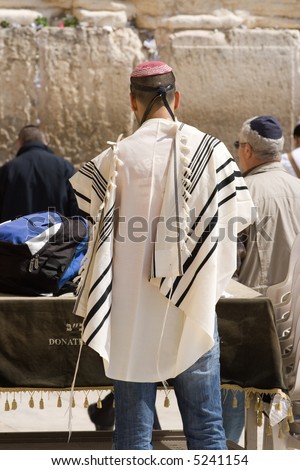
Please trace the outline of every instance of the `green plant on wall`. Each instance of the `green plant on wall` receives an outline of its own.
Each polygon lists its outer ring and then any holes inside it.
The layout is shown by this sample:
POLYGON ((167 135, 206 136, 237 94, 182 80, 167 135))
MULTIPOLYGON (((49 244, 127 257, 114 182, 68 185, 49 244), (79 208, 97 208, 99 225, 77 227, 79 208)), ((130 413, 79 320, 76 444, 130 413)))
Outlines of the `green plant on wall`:
POLYGON ((0 23, 1 28, 7 28, 11 25, 10 24, 8 21, 4 20, 3 19, 0 23))
POLYGON ((66 17, 63 22, 64 26, 67 27, 77 27, 79 25, 79 21, 76 17, 70 16, 71 17, 66 17))
POLYGON ((42 16, 37 17, 34 21, 34 22, 37 26, 41 26, 44 27, 49 26, 49 22, 47 18, 42 16))

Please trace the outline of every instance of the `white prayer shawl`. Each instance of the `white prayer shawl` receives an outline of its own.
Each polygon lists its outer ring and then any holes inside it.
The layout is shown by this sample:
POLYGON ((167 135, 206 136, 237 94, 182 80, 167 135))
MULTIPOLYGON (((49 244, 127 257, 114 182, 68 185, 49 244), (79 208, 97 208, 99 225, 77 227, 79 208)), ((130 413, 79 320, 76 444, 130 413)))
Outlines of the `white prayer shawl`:
MULTIPOLYGON (((185 124, 157 119, 147 120, 132 136, 118 142, 82 167, 71 179, 81 209, 95 220, 85 264, 82 269, 78 296, 74 313, 84 317, 83 341, 98 352, 103 358, 107 377, 119 380, 146 382, 164 381, 183 372, 214 345, 215 306, 236 269, 236 235, 251 223, 253 204, 245 183, 235 162, 224 144, 215 138, 185 124), (170 150, 161 207, 152 250, 152 266, 148 274, 148 291, 138 315, 147 315, 140 323, 136 321, 128 326, 121 317, 126 304, 122 305, 121 292, 113 292, 114 230, 117 224, 115 207, 120 176, 117 171, 126 171, 126 154, 137 139, 154 148, 153 132, 156 136, 156 143, 161 142, 162 135, 171 135, 172 146, 170 150), (115 301, 118 306, 117 312, 113 307, 115 301), (118 341, 122 344, 118 350, 118 341)), ((131 281, 128 271, 128 285, 131 281)))

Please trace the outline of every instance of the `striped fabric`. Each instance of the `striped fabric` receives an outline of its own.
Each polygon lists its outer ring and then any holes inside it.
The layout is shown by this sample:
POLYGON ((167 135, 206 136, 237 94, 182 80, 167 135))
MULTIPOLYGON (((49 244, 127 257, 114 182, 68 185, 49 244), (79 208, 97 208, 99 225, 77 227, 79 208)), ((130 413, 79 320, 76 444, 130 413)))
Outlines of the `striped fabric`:
MULTIPOLYGON (((169 122, 175 129, 173 147, 160 215, 162 222, 157 225, 156 238, 153 248, 151 272, 148 279, 171 303, 183 312, 187 319, 178 348, 178 357, 174 358, 174 374, 179 373, 204 353, 213 345, 215 306, 236 268, 236 234, 250 224, 253 206, 248 190, 236 164, 224 144, 217 139, 201 132, 191 126, 169 122), (177 221, 170 228, 169 220, 177 221)), ((112 277, 115 204, 118 166, 122 164, 122 140, 88 163, 70 179, 81 209, 94 220, 86 262, 83 266, 78 296, 74 313, 84 317, 83 341, 97 352, 110 364, 110 315, 112 307, 112 277)), ((163 373, 155 379, 164 380, 171 377, 163 373)), ((145 369, 145 381, 148 374, 145 369)))

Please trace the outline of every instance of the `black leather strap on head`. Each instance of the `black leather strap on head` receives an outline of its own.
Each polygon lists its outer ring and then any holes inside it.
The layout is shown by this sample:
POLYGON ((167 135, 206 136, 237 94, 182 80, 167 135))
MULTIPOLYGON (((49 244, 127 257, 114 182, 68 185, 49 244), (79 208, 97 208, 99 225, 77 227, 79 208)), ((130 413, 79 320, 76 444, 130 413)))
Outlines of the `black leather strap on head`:
POLYGON ((169 113, 173 121, 175 121, 175 116, 168 102, 167 97, 167 92, 168 92, 175 89, 175 85, 160 86, 156 87, 146 86, 134 83, 135 84, 131 84, 132 91, 133 89, 145 92, 157 93, 155 95, 148 104, 142 118, 141 123, 142 124, 144 123, 152 108, 154 103, 158 97, 161 97, 164 105, 169 113))

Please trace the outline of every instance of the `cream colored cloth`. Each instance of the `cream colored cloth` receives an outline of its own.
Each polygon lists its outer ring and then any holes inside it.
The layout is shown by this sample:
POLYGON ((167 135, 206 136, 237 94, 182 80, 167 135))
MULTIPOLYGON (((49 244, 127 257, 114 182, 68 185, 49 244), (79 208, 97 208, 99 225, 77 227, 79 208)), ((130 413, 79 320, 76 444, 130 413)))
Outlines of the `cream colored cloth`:
POLYGON ((107 376, 119 380, 145 382, 155 382, 174 377, 189 367, 214 344, 213 339, 216 303, 236 269, 236 234, 250 223, 253 204, 243 178, 226 147, 218 140, 188 125, 161 119, 152 119, 147 121, 131 136, 119 142, 84 166, 71 180, 77 195, 79 206, 96 221, 86 263, 82 273, 81 286, 75 313, 85 317, 83 339, 103 357, 107 376))

